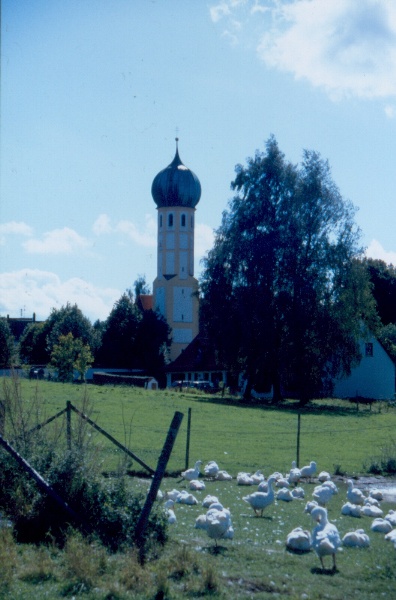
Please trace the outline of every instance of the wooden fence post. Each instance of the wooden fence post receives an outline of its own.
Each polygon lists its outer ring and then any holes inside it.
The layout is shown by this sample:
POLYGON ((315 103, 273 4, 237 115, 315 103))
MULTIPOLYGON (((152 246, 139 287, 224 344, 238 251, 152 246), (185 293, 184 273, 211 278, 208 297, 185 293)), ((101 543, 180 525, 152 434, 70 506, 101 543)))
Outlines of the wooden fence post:
POLYGON ((71 402, 67 400, 67 448, 70 453, 71 451, 71 402))
POLYGON ((152 483, 148 492, 147 497, 137 524, 135 532, 135 538, 139 551, 140 562, 143 564, 145 556, 144 547, 144 535, 148 520, 154 501, 156 500, 161 481, 165 473, 166 467, 175 442, 180 425, 183 418, 183 413, 175 412, 174 416, 168 431, 167 437, 164 444, 153 479, 152 483))
POLYGON ((188 412, 187 432, 186 447, 185 468, 187 470, 189 466, 189 455, 190 445, 191 425, 191 415, 192 409, 190 408, 189 407, 188 412))
POLYGON ((5 420, 5 405, 3 401, 0 401, 0 434, 3 435, 4 435, 5 420))
POLYGON ((301 419, 301 415, 302 414, 298 413, 297 433, 297 445, 296 460, 297 468, 299 468, 300 458, 300 437, 301 419))

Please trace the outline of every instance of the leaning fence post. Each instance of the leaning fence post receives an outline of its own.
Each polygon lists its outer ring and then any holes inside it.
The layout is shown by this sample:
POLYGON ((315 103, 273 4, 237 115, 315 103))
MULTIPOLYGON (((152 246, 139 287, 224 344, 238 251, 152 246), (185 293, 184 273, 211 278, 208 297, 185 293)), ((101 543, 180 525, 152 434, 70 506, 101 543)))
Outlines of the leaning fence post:
POLYGON ((67 448, 70 453, 71 450, 71 402, 67 400, 67 448))
POLYGON ((190 408, 189 407, 188 412, 187 432, 186 447, 185 468, 186 469, 188 469, 189 463, 189 455, 190 445, 191 425, 191 415, 192 409, 190 408))
POLYGON ((159 488, 171 453, 174 445, 181 422, 183 418, 183 413, 176 411, 170 426, 168 432, 158 463, 148 494, 136 527, 135 534, 136 543, 139 548, 140 563, 144 563, 144 535, 148 520, 153 504, 156 499, 159 488))
POLYGON ((300 437, 301 419, 301 415, 302 414, 298 413, 297 433, 297 445, 296 460, 297 468, 299 467, 300 459, 300 437))

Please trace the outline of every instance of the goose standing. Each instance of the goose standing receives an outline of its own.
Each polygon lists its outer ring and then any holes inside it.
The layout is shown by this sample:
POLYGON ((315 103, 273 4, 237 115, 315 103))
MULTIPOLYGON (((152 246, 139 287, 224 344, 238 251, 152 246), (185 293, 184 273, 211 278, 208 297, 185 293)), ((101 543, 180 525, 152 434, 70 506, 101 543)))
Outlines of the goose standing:
POLYGON ((272 485, 276 481, 272 476, 268 480, 268 492, 262 492, 258 491, 251 494, 247 496, 242 498, 246 502, 251 505, 257 517, 258 515, 262 516, 264 508, 265 508, 274 502, 275 498, 274 491, 272 485))
POLYGON ((316 507, 311 511, 311 516, 317 523, 312 533, 312 547, 316 553, 320 560, 323 570, 325 569, 323 559, 324 556, 331 555, 333 559, 333 571, 336 571, 336 552, 341 545, 341 541, 337 527, 328 521, 327 512, 326 508, 322 507, 316 507))
POLYGON ((348 479, 347 482, 348 485, 347 496, 348 501, 354 504, 363 505, 364 503, 365 497, 363 493, 359 488, 353 487, 353 481, 350 479, 348 479))
POLYGON ((193 479, 198 479, 200 474, 200 466, 202 463, 201 459, 200 461, 199 459, 195 464, 193 468, 190 468, 185 471, 184 470, 181 474, 182 478, 188 481, 195 480, 193 479))

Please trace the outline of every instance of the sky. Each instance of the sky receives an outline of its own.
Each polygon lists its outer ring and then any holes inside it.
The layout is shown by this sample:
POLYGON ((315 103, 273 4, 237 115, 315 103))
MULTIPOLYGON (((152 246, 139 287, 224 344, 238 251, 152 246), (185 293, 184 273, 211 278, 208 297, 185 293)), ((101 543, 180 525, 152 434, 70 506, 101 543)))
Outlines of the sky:
POLYGON ((305 149, 318 151, 329 162, 333 178, 343 196, 357 207, 356 220, 367 255, 396 265, 396 2, 392 0, 100 0, 1 0, 1 111, 0 316, 47 318, 52 309, 75 303, 91 321, 106 319, 118 298, 143 275, 150 287, 156 276, 156 207, 150 193, 153 178, 173 160, 177 136, 181 161, 199 177, 203 191, 196 213, 195 244, 195 276, 199 279, 202 259, 213 244, 214 234, 233 194, 230 185, 235 176, 235 166, 265 148, 265 142, 273 134, 287 160, 298 165, 305 149))

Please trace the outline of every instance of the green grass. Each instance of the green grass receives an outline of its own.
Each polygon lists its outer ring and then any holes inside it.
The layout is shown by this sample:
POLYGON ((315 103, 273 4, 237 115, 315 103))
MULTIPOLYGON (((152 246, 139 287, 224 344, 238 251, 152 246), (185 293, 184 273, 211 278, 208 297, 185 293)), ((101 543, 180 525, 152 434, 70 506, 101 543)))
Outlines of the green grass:
MULTIPOLYGON (((260 468, 267 477, 274 470, 287 471, 296 457, 297 407, 296 402, 286 402, 280 407, 242 405, 235 398, 226 400, 197 393, 162 391, 152 392, 138 389, 66 385, 44 382, 21 381, 24 399, 33 404, 39 398, 41 421, 65 407, 67 399, 78 407, 86 404, 83 395, 89 393, 92 419, 154 468, 175 410, 185 414, 168 468, 172 472, 180 472, 185 467, 187 415, 191 407, 190 462, 214 460, 235 477, 231 482, 206 482, 206 491, 194 493, 200 502, 207 493, 213 493, 231 511, 235 533, 234 540, 221 542, 217 549, 205 533, 194 528, 195 518, 204 511, 201 506, 176 505, 177 524, 169 528, 169 541, 164 549, 142 568, 133 549, 125 553, 109 554, 102 547, 87 543, 77 535, 72 535, 64 552, 50 545, 37 547, 15 544, 8 530, 0 530, 0 598, 14 599, 82 597, 86 599, 159 598, 273 598, 274 594, 289 599, 332 599, 357 598, 361 600, 394 597, 396 586, 396 550, 381 534, 370 532, 371 518, 356 519, 341 515, 340 509, 346 498, 346 484, 338 479, 339 492, 329 503, 329 517, 342 534, 361 527, 370 535, 371 544, 369 549, 344 549, 337 558, 338 570, 334 575, 321 572, 319 560, 313 552, 303 555, 290 554, 285 547, 286 534, 298 525, 312 530, 312 519, 304 511, 305 501, 310 499, 314 484, 304 483, 305 500, 289 503, 277 502, 265 510, 263 518, 257 518, 242 498, 254 489, 237 486, 235 476, 239 470, 253 471, 260 468)), ((336 464, 349 475, 364 474, 364 466, 394 443, 396 411, 384 404, 359 409, 345 401, 322 400, 313 402, 301 415, 300 464, 316 459, 319 469, 333 472, 336 464)), ((92 437, 102 445, 103 469, 108 472, 115 468, 122 454, 92 429, 92 437)), ((161 490, 182 489, 187 486, 177 476, 164 479, 161 490)), ((134 476, 130 481, 134 489, 146 491, 151 480, 134 476)), ((77 416, 72 414, 73 436, 77 426, 77 416)), ((128 467, 137 471, 138 465, 133 461, 128 467)), ((396 505, 383 505, 384 513, 396 505)))

